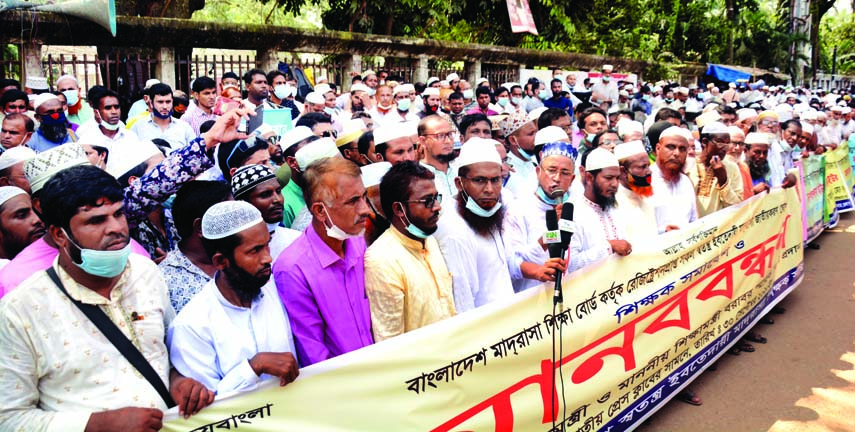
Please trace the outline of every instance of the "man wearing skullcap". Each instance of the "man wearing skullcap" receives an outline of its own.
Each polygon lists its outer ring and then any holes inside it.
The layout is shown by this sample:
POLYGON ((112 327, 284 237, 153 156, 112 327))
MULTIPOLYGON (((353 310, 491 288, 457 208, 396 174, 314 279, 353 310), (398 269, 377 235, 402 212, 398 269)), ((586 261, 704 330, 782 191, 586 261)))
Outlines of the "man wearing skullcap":
MULTIPOLYGON (((340 158, 342 157, 335 145, 335 142, 330 138, 322 138, 322 139, 312 142, 299 150, 295 155, 297 166, 301 173, 305 171, 311 164, 317 161, 328 158, 340 158)), ((312 216, 308 206, 304 205, 298 212, 293 221, 290 228, 294 230, 302 232, 311 224, 312 216)))
POLYGON ((167 338, 170 359, 178 372, 195 379, 219 394, 255 390, 263 380, 277 379, 282 387, 295 380, 299 372, 289 321, 271 278, 272 261, 268 245, 270 235, 259 210, 244 201, 226 201, 214 205, 205 212, 201 222, 202 242, 217 271, 213 278, 183 309, 169 327, 167 338))
POLYGON ((574 223, 577 228, 571 240, 570 249, 570 259, 568 263, 568 272, 572 272, 594 263, 614 253, 623 256, 629 255, 632 251, 632 246, 626 239, 626 227, 628 222, 617 208, 615 196, 617 192, 621 170, 617 157, 611 152, 602 148, 595 148, 582 156, 580 173, 583 177, 584 195, 574 199, 575 203, 574 223))
POLYGON ((504 225, 504 239, 508 250, 513 251, 514 260, 508 260, 519 268, 509 267, 515 293, 537 286, 542 283, 554 280, 556 272, 566 270, 565 260, 558 258, 550 258, 542 239, 546 231, 545 214, 550 208, 560 212, 561 205, 570 198, 569 190, 574 178, 575 162, 578 152, 568 142, 555 142, 546 144, 541 152, 541 162, 536 168, 536 182, 535 191, 517 197, 516 201, 510 206, 504 225))
POLYGON ((283 219, 284 210, 282 188, 273 171, 268 166, 260 165, 248 165, 237 170, 231 180, 232 193, 235 199, 247 201, 260 211, 263 219, 267 226, 270 237, 270 253, 274 260, 300 235, 299 231, 280 226, 283 219))
POLYGON ((212 402, 215 394, 190 377, 186 378, 171 369, 165 342, 166 328, 174 316, 160 272, 150 260, 131 254, 130 238, 123 208, 123 189, 114 178, 102 170, 91 166, 76 166, 57 173, 41 188, 42 214, 49 236, 59 249, 59 256, 46 271, 33 271, 26 282, 0 302, 0 340, 4 349, 0 355, 0 385, 17 391, 0 394, 0 424, 9 429, 48 430, 58 428, 71 431, 96 430, 148 429, 157 430, 162 426, 163 412, 174 398, 181 414, 190 415, 212 402), (133 364, 110 343, 84 312, 86 308, 102 316, 104 324, 130 340, 143 359, 141 364, 133 364), (151 370, 151 375, 142 375, 136 367, 151 370))
POLYGON ((20 252, 25 248, 42 237, 46 233, 43 223, 33 210, 30 197, 23 189, 13 186, 0 186, 0 268, 4 267, 20 252))
POLYGON ((40 122, 39 127, 26 144, 36 152, 42 152, 66 143, 77 141, 77 135, 69 129, 69 125, 62 107, 62 103, 58 97, 49 93, 43 93, 37 97, 33 103, 36 115, 36 119, 40 122))
POLYGON ((753 185, 751 181, 751 177, 748 166, 743 162, 743 158, 745 146, 745 133, 741 127, 735 126, 729 126, 727 127, 731 140, 731 144, 724 159, 730 161, 738 167, 742 181, 743 199, 747 199, 754 195, 753 185))
POLYGON ((618 92, 617 84, 613 82, 611 77, 613 69, 612 65, 603 65, 601 78, 598 82, 594 83, 591 89, 591 103, 598 105, 605 103, 612 105, 618 104, 618 92))
POLYGON ((528 119, 527 115, 520 110, 509 115, 499 123, 502 135, 505 139, 506 146, 511 150, 508 156, 510 165, 514 171, 505 187, 516 197, 529 196, 537 189, 537 174, 535 170, 536 159, 534 138, 537 132, 537 127, 534 121, 528 119))
POLYGON ((745 139, 746 153, 746 162, 749 168, 754 188, 754 193, 760 193, 774 187, 781 187, 788 188, 794 186, 796 182, 795 176, 788 173, 784 178, 782 182, 777 182, 771 175, 770 164, 768 160, 768 156, 771 146, 770 142, 772 137, 765 133, 757 132, 747 134, 745 139))
POLYGON ((366 243, 363 237, 371 210, 358 166, 342 158, 328 158, 313 163, 305 172, 307 201, 313 219, 304 232, 274 263, 273 273, 280 296, 289 316, 301 365, 306 366, 373 344, 370 310, 365 286, 364 261, 366 243))
POLYGON ((36 157, 36 152, 25 146, 20 146, 8 150, 0 156, 0 186, 16 186, 29 194, 31 191, 30 184, 24 170, 24 164, 26 161, 36 157))
POLYGON ((436 233, 443 197, 436 190, 433 173, 416 162, 406 161, 393 166, 384 176, 380 185, 381 201, 384 213, 392 224, 367 250, 365 256, 365 284, 370 306, 372 329, 375 341, 379 342, 445 319, 455 315, 452 279, 436 239, 432 234, 436 233))
POLYGON ((690 147, 694 145, 694 138, 689 131, 676 126, 671 126, 664 130, 657 136, 656 147, 656 163, 651 167, 652 179, 652 185, 657 195, 656 217, 660 233, 676 229, 684 228, 698 218, 697 203, 697 198, 694 186, 690 179, 684 172, 690 147))
POLYGON ((793 140, 781 139, 782 134, 780 128, 780 118, 775 111, 764 111, 757 116, 756 121, 756 131, 766 133, 772 135, 768 156, 768 161, 770 169, 770 179, 775 184, 781 184, 783 183, 788 171, 794 167, 792 155, 794 149, 793 140))
POLYGON ((654 190, 652 186, 652 173, 650 167, 650 159, 642 141, 630 141, 619 145, 614 148, 614 153, 620 164, 620 173, 618 190, 615 196, 618 207, 622 213, 625 220, 631 222, 626 224, 625 228, 627 240, 640 245, 639 241, 647 240, 659 234, 656 220, 654 190))
POLYGON ((395 124, 403 122, 417 121, 419 118, 412 103, 411 94, 415 96, 415 88, 409 84, 400 84, 392 89, 393 97, 395 103, 396 109, 383 116, 381 120, 382 124, 395 124))
POLYGON ((496 148, 496 141, 490 139, 472 138, 463 145, 458 162, 458 174, 455 179, 456 199, 445 212, 438 225, 436 236, 449 270, 452 274, 455 309, 461 313, 513 295, 510 271, 515 266, 518 273, 519 265, 513 265, 513 253, 506 250, 502 229, 505 211, 502 201, 502 162, 496 148))
POLYGON ((702 154, 697 158, 698 164, 687 173, 694 183, 697 196, 699 216, 705 216, 734 204, 741 202, 743 198, 742 179, 737 166, 729 161, 724 160, 730 145, 730 135, 725 125, 719 122, 714 122, 705 126, 701 131, 702 154))

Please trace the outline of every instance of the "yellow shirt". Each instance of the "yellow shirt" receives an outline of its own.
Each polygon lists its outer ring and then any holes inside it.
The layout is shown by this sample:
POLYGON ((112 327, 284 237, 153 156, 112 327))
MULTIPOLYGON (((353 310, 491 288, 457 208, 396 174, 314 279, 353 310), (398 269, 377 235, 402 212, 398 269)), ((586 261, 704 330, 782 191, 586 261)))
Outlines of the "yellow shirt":
POLYGON ((695 187, 697 198, 699 217, 703 217, 734 204, 741 202, 743 199, 743 190, 741 174, 738 167, 732 162, 725 159, 722 162, 726 170, 727 176, 727 180, 724 185, 718 185, 718 181, 713 173, 712 168, 706 168, 699 162, 694 169, 688 173, 695 187))
POLYGON ((437 322, 455 315, 452 285, 452 277, 447 268, 436 239, 432 236, 427 238, 423 244, 402 234, 394 227, 389 227, 367 250, 365 256, 365 285, 369 299, 373 334, 376 342, 437 322))

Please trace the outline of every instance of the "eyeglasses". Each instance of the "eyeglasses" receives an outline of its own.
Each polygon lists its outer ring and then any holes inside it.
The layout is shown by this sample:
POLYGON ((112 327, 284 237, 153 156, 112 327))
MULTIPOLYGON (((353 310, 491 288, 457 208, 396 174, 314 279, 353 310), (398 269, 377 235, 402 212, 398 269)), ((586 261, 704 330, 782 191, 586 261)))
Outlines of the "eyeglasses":
POLYGON ((734 146, 740 146, 744 145, 744 142, 735 141, 731 141, 730 144, 734 146))
POLYGON ((621 140, 604 140, 599 143, 601 145, 608 145, 615 146, 623 143, 622 142, 621 140))
POLYGON ((764 120, 760 122, 761 125, 768 126, 773 126, 777 124, 777 121, 773 120, 764 120))
POLYGON ((231 158, 238 150, 243 153, 247 151, 250 147, 247 141, 241 140, 233 149, 230 153, 225 162, 228 167, 231 168, 230 161, 231 158))
POLYGON ((329 138, 329 137, 333 138, 337 138, 337 132, 334 130, 329 130, 321 133, 321 137, 325 138, 329 138))
POLYGON ((407 203, 422 203, 426 209, 432 209, 436 203, 441 204, 442 200, 442 194, 437 193, 436 195, 420 200, 407 200, 402 202, 407 203))
POLYGON ((500 185, 502 181, 502 177, 493 177, 489 178, 485 177, 462 177, 474 183, 478 186, 484 186, 489 183, 494 186, 500 185))
POLYGON ((443 133, 425 134, 423 135, 425 136, 433 136, 437 138, 435 139, 442 140, 453 140, 454 136, 453 132, 447 132, 443 133))

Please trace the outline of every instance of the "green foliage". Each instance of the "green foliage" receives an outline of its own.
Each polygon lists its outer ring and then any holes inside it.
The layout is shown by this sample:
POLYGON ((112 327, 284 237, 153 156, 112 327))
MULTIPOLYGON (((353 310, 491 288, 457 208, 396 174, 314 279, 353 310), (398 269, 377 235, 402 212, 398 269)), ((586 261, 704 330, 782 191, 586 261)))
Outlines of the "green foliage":
POLYGON ((822 21, 822 25, 820 29, 820 38, 821 42, 819 55, 820 63, 820 68, 827 73, 831 73, 832 69, 833 55, 834 47, 837 47, 837 73, 844 75, 855 75, 855 14, 848 12, 846 13, 840 13, 828 16, 822 21))

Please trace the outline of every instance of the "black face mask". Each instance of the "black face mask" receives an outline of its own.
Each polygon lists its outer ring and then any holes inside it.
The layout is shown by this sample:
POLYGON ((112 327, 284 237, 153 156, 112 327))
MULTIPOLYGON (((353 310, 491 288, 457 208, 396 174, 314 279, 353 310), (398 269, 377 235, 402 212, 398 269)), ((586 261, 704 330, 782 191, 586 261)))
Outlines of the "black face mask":
POLYGON ((632 174, 630 174, 633 180, 633 183, 637 186, 641 187, 645 187, 652 186, 650 182, 651 178, 650 176, 639 176, 632 174))
POLYGON ((438 112, 439 106, 435 106, 425 105, 425 111, 430 114, 435 114, 438 112))

